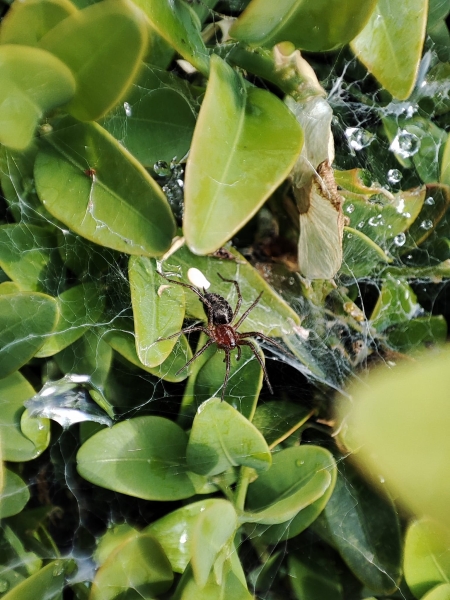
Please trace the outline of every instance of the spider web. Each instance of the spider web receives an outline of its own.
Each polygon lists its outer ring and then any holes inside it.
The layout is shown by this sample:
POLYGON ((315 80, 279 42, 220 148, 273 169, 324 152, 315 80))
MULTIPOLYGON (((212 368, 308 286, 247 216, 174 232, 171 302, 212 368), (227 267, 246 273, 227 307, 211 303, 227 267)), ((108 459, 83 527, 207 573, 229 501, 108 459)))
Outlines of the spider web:
MULTIPOLYGON (((22 476, 30 489, 30 508, 46 507, 50 515, 48 529, 63 555, 75 557, 79 569, 71 582, 82 587, 95 575, 92 554, 107 525, 125 523, 141 527, 164 515, 164 504, 136 499, 91 485, 77 475, 75 458, 82 439, 86 439, 101 426, 94 417, 102 398, 114 407, 116 421, 149 414, 173 418, 185 393, 185 383, 169 383, 133 365, 106 343, 104 331, 125 318, 132 328, 133 315, 125 257, 116 252, 87 243, 84 272, 53 274, 41 283, 57 295, 71 278, 83 281, 95 276, 100 301, 105 307, 101 319, 76 324, 83 333, 75 342, 55 356, 36 359, 22 371, 39 391, 45 382, 57 382, 67 374, 86 377, 84 390, 99 392, 101 399, 85 393, 80 404, 61 422, 52 422, 52 445, 37 459, 25 464, 22 476)), ((332 291, 308 283, 286 267, 287 261, 273 262, 262 258, 260 249, 244 230, 232 241, 303 320, 296 338, 305 360, 289 359, 268 344, 262 343, 275 400, 294 398, 309 407, 321 407, 324 422, 332 416, 332 405, 337 395, 342 394, 350 377, 363 378, 371 362, 380 362, 391 368, 401 354, 388 342, 386 328, 375 330, 369 318, 382 294, 385 271, 381 268, 371 274, 355 277, 344 273, 338 276, 332 291), (318 301, 325 294, 326 302, 318 301)), ((449 85, 428 78, 440 60, 430 41, 423 59, 414 93, 407 102, 379 102, 382 91, 346 51, 331 55, 325 63, 308 56, 327 92, 327 99, 334 111, 333 130, 336 147, 336 170, 363 169, 368 184, 392 194, 423 184, 420 165, 411 161, 419 152, 422 140, 407 128, 420 111, 420 104, 436 94, 436 86, 443 102, 449 101, 449 85), (392 139, 385 133, 389 128, 394 131, 392 139)), ((425 269, 445 259, 434 240, 405 254, 395 253, 405 243, 400 233, 392 239, 387 236, 383 250, 390 253, 397 268, 412 267, 404 282, 416 296, 414 313, 409 312, 410 305, 398 304, 403 323, 428 315, 447 315, 448 282, 443 278, 438 279, 425 269)), ((249 575, 250 590, 259 598, 273 600, 283 597, 283 561, 288 554, 303 553, 306 559, 313 559, 324 542, 312 528, 289 540, 280 537, 280 543, 260 551, 249 542, 256 536, 250 527, 243 535, 238 551, 249 575)), ((2 164, 2 185, 9 202, 3 202, 3 223, 20 223, 33 236, 33 226, 46 224, 58 228, 59 252, 63 258, 76 251, 79 238, 46 214, 37 198, 29 165, 8 151, 2 164)), ((156 160, 154 171, 178 218, 182 218, 183 157, 164 154, 156 160)), ((126 140, 130 105, 124 104, 104 121, 119 140, 126 140)), ((317 424, 313 430, 291 435, 288 444, 320 442, 330 446, 328 425, 317 424)), ((252 224, 261 236, 274 226, 270 211, 263 209, 252 224)), ((436 336, 431 322, 423 321, 426 332, 420 339, 433 342, 436 336)), ((338 570, 345 568, 341 558, 330 549, 328 559, 338 570)), ((61 388, 50 394, 55 410, 51 417, 58 416, 61 388)), ((446 118, 437 112, 430 116, 445 131, 446 118)), ((230 386, 237 405, 243 400, 231 377, 230 386)), ((192 420, 191 407, 178 415, 181 422, 192 420)), ((166 78, 148 94, 171 87, 166 78)), ((352 202, 345 197, 344 214, 350 217, 352 202)), ((350 584, 346 598, 359 598, 360 590, 352 590, 350 584)), ((264 387, 261 394, 262 403, 273 400, 264 387)), ((351 498, 354 484, 343 477, 351 498)), ((193 350, 200 339, 194 334, 190 340, 193 350)), ((364 557, 382 571, 375 557, 364 557)), ((437 157, 443 141, 435 141, 435 152, 437 157)), ((198 392, 197 405, 209 397, 198 392)), ((380 228, 380 220, 374 219, 369 227, 380 228)), ((397 597, 407 598, 403 590, 397 589, 397 597)), ((227 300, 235 302, 233 288, 227 300)), ((49 397, 38 406, 49 406, 49 397)), ((10 280, 2 271, 3 282, 10 280)), ((355 493, 355 507, 360 497, 355 493)), ((343 523, 342 536, 347 534, 343 523)))

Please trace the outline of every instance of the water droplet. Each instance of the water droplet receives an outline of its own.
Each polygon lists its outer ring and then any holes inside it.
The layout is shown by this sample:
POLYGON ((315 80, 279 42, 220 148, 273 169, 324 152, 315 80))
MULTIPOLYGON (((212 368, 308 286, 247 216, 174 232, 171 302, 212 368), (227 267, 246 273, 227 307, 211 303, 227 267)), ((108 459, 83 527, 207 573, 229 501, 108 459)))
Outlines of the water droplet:
POLYGON ((346 207, 347 208, 345 209, 348 214, 354 213, 353 212, 355 208, 356 207, 352 204, 350 204, 346 207))
POLYGON ((132 115, 132 108, 128 102, 124 102, 123 107, 124 107, 125 113, 127 117, 131 117, 132 115))
POLYGON ((380 225, 384 225, 384 222, 382 214, 377 214, 379 215, 373 216, 371 217, 368 222, 370 226, 376 227, 380 225))
POLYGON ((63 565, 62 563, 58 562, 54 565, 53 572, 53 576, 56 577, 62 574, 64 570, 63 565))
POLYGON ((345 131, 345 135, 349 144, 350 148, 356 151, 359 151, 368 146, 372 143, 375 137, 374 134, 371 133, 362 128, 349 127, 345 131))
POLYGON ((297 461, 296 459, 296 466, 300 466, 304 465, 304 462, 306 461, 302 460, 298 459, 297 461))
POLYGON ((290 277, 288 280, 289 285, 292 285, 290 286, 294 285, 295 281, 294 277, 290 277))
POLYGON ((418 152, 420 147, 420 139, 415 135, 411 133, 406 130, 399 130, 396 135, 390 146, 390 150, 398 155, 402 158, 407 158, 412 156, 418 152))
POLYGON ((361 229, 362 228, 364 227, 365 223, 364 221, 360 221, 357 226, 357 228, 361 229))
POLYGON ((349 233, 347 233, 347 239, 351 239, 353 236, 353 234, 349 233))
POLYGON ((188 536, 186 532, 184 532, 180 537, 180 544, 185 544, 187 542, 188 538, 188 536))
POLYGON ((403 216, 407 219, 408 219, 412 216, 411 215, 409 212, 405 212, 404 214, 403 212, 403 216))
POLYGON ((4 593, 5 592, 9 589, 10 585, 8 581, 4 579, 0 579, 0 593, 4 593))
POLYGON ((403 233, 401 233, 394 237, 394 244, 399 247, 403 246, 404 245, 406 240, 406 235, 403 233))
POLYGON ((433 197, 431 196, 427 198, 426 199, 424 203, 427 205, 431 206, 435 204, 435 201, 433 197))
POLYGON ((166 177, 170 176, 171 173, 170 168, 167 162, 165 161, 159 160, 161 161, 157 161, 154 165, 153 168, 156 174, 157 175, 161 177, 166 177))
POLYGON ((397 169, 390 169, 387 174, 387 178, 389 182, 389 183, 394 184, 398 183, 401 181, 402 177, 402 173, 397 169))
POLYGON ((427 220, 422 221, 420 225, 421 228, 425 230, 428 230, 432 228, 433 226, 433 222, 429 219, 425 219, 427 220))

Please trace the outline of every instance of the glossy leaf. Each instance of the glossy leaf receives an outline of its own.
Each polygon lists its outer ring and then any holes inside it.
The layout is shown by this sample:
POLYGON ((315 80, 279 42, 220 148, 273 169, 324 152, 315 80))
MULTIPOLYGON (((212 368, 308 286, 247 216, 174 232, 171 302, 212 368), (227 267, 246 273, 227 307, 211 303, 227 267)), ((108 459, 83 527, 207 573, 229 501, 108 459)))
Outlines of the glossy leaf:
POLYGON ((420 314, 421 308, 413 291, 406 281, 389 276, 384 280, 379 297, 371 315, 371 324, 379 332, 383 331, 388 327, 398 323, 402 323, 406 322, 420 314))
POLYGON ((343 243, 343 258, 340 272, 348 276, 356 279, 368 276, 380 263, 389 263, 393 261, 379 246, 368 237, 361 232, 349 227, 344 228, 343 243))
POLYGON ((159 365, 167 358, 174 348, 177 338, 158 342, 159 338, 166 338, 180 331, 183 325, 185 300, 183 287, 172 284, 158 274, 155 261, 145 257, 131 257, 128 268, 133 309, 136 337, 136 351, 142 363, 149 367, 154 367, 159 365))
POLYGON ((302 147, 303 139, 300 127, 291 113, 278 99, 268 92, 250 86, 222 60, 216 56, 211 57, 211 74, 196 126, 186 169, 184 231, 189 248, 196 254, 206 254, 217 250, 237 232, 257 211, 268 197, 289 173, 302 147))
POLYGON ((246 466, 261 471, 267 470, 271 463, 271 457, 269 449, 262 435, 250 422, 231 406, 217 398, 213 398, 202 404, 194 420, 187 449, 187 461, 191 470, 198 474, 212 476, 224 472, 231 466, 246 466))
POLYGON ((142 597, 153 597, 164 592, 171 586, 173 575, 169 562, 160 545, 150 533, 138 533, 125 541, 114 551, 110 555, 97 572, 94 580, 89 598, 93 600, 112 600, 126 594, 130 589, 142 597))
POLYGON ((322 600, 324 599, 343 600, 343 587, 340 582, 339 571, 337 567, 332 561, 328 560, 325 552, 319 552, 312 549, 306 553, 297 552, 296 554, 290 554, 288 558, 290 581, 291 585, 298 600, 322 600))
POLYGON ((316 518, 323 508, 333 489, 335 478, 335 465, 332 457, 328 451, 315 446, 301 446, 283 450, 274 454, 272 467, 249 486, 247 500, 246 511, 242 517, 244 521, 269 525, 275 525, 289 521, 298 515, 304 529, 316 518), (309 511, 305 515, 301 515, 305 509, 309 511), (314 505, 320 498, 321 502, 314 505))
POLYGON ((49 419, 33 418, 40 432, 40 437, 29 436, 24 434, 21 427, 21 419, 25 414, 24 402, 35 395, 35 390, 18 371, 0 381, 0 404, 1 408, 0 429, 0 435, 3 459, 5 460, 18 462, 30 460, 36 457, 47 447, 50 437, 49 419))
MULTIPOLYGON (((124 96, 122 105, 106 116, 103 126, 130 151, 144 166, 152 168, 157 161, 165 161, 169 164, 174 158, 181 160, 189 150, 196 120, 193 110, 194 99, 187 83, 174 75, 148 64, 143 64, 137 81, 124 96)), ((153 56, 149 57, 153 64, 153 56)))
POLYGON ((58 317, 58 306, 54 299, 44 294, 27 292, 23 292, 0 297, 0 377, 5 377, 17 370, 36 354, 44 343, 46 338, 54 331, 58 317))
POLYGON ((334 0, 330 1, 321 0, 313 4, 299 0, 285 0, 275 5, 269 0, 253 0, 233 25, 230 31, 230 36, 254 45, 272 46, 280 42, 289 41, 299 48, 314 52, 319 52, 333 49, 346 44, 363 28, 376 4, 376 0, 370 0, 361 3, 354 0, 344 3, 334 0))
POLYGON ((352 50, 372 74, 377 78, 381 85, 397 99, 404 100, 411 94, 414 86, 422 53, 427 17, 427 0, 409 0, 399 3, 392 0, 379 0, 365 27, 351 43, 352 50))
MULTIPOLYGON (((252 419, 263 382, 263 373, 260 365, 250 348, 243 346, 240 360, 236 361, 236 351, 232 352, 230 374, 225 393, 224 400, 248 419, 252 419)), ((197 402, 202 403, 206 399, 214 397, 221 397, 224 381, 226 367, 224 363, 224 352, 216 348, 215 353, 201 367, 195 377, 194 389, 197 402)), ((257 353, 263 361, 265 360, 263 352, 255 345, 257 353)))
POLYGON ((142 363, 137 354, 134 333, 129 329, 132 325, 128 319, 121 319, 119 318, 114 320, 113 327, 107 329, 103 335, 103 339, 117 352, 131 363, 159 378, 169 381, 176 382, 184 380, 187 375, 187 370, 183 371, 177 375, 176 373, 192 358, 192 352, 185 336, 180 336, 172 351, 164 361, 159 365, 155 367, 148 367, 142 363))
POLYGON ((424 596, 423 595, 423 600, 450 600, 450 583, 446 583, 437 586, 431 590, 424 596))
POLYGON ((412 522, 408 528, 405 540, 404 561, 404 576, 409 588, 416 598, 421 598, 439 584, 448 584, 450 577, 450 532, 439 523, 430 519, 424 518, 412 522))
POLYGON ((97 322, 103 312, 105 302, 105 298, 100 293, 99 287, 91 282, 73 287, 59 295, 56 299, 58 303, 59 313, 59 318, 55 329, 52 335, 47 339, 42 347, 36 355, 42 357, 52 356, 71 344, 83 335, 88 328, 97 322))
POLYGON ((311 415, 311 411, 299 404, 283 400, 274 400, 265 403, 257 407, 254 418, 252 420, 253 424, 263 435, 270 447, 274 447, 278 443, 286 437, 289 432, 293 432, 307 421, 311 415))
POLYGON ((147 35, 144 16, 134 4, 127 0, 105 0, 74 13, 62 21, 41 38, 39 46, 57 57, 70 68, 76 80, 76 94, 66 107, 69 113, 78 119, 86 121, 98 119, 114 106, 123 95, 136 76, 146 49, 147 35), (114 35, 109 34, 114 30, 114 35))
POLYGON ((426 185, 426 199, 419 214, 407 232, 405 243, 401 249, 403 254, 415 248, 428 239, 445 214, 450 204, 450 187, 437 184, 426 185))
POLYGON ((192 538, 192 568, 196 582, 201 588, 206 585, 211 571, 214 566, 217 583, 221 583, 223 573, 218 574, 217 570, 218 558, 221 553, 225 558, 234 551, 233 542, 234 536, 238 526, 237 514, 232 504, 225 500, 218 499, 203 510, 194 526, 192 538))
POLYGON ((75 93, 75 80, 69 68, 49 52, 37 48, 33 48, 12 44, 0 46, 0 143, 13 149, 24 150, 31 142, 38 122, 45 112, 68 101, 75 93))
POLYGON ((133 538, 139 533, 138 530, 123 522, 122 524, 110 526, 106 532, 103 535, 97 545, 93 558, 98 565, 102 565, 106 560, 119 546, 133 538))
POLYGON ((339 470, 335 488, 323 512, 313 526, 322 537, 338 550, 343 559, 356 576, 370 589, 386 595, 396 589, 401 577, 401 551, 400 528, 396 509, 391 500, 384 494, 380 497, 347 463, 340 461, 338 465, 339 470))
POLYGON ((400 324, 387 333, 387 339, 390 346, 395 350, 402 353, 411 353, 418 354, 423 350, 430 347, 445 343, 447 339, 447 323, 445 319, 442 315, 433 316, 419 317, 400 324))
POLYGON ((91 241, 129 254, 148 255, 160 255, 167 249, 175 232, 175 225, 170 208, 162 191, 139 163, 111 136, 97 124, 82 124, 69 118, 62 121, 56 131, 45 137, 46 144, 38 154, 35 167, 36 186, 40 198, 46 208, 58 219, 73 230, 91 241), (96 173, 91 176, 84 171, 93 167, 96 173))
POLYGON ((201 501, 190 504, 172 512, 151 524, 144 530, 152 534, 160 543, 170 561, 173 570, 178 573, 183 573, 191 559, 192 553, 193 536, 194 528, 201 514, 209 507, 216 504, 217 499, 206 499, 201 501))
POLYGON ((201 587, 196 581, 193 575, 192 568, 188 566, 181 579, 172 600, 252 600, 253 596, 249 592, 246 587, 244 582, 239 578, 239 574, 233 569, 229 570, 221 583, 217 583, 214 574, 211 574, 206 584, 201 587))
POLYGON ((0 31, 0 44, 20 44, 28 46, 37 46, 41 38, 61 21, 70 15, 76 12, 75 6, 68 0, 28 0, 25 2, 17 2, 13 3, 2 21, 0 31))
POLYGON ((440 182, 446 185, 450 185, 450 135, 445 144, 443 153, 442 157, 440 182))
POLYGON ((57 292, 58 287, 61 283, 61 278, 64 272, 63 265, 57 249, 57 242, 54 232, 39 226, 21 223, 0 226, 0 266, 11 279, 19 285, 22 290, 42 292, 57 292))
POLYGON ((180 427, 167 419, 159 417, 139 417, 118 424, 109 429, 100 431, 90 438, 81 447, 77 455, 78 469, 81 476, 99 486, 133 496, 150 500, 177 500, 194 495, 194 489, 187 475, 184 461, 187 440, 186 435, 180 427))
POLYGON ((65 570, 71 565, 72 561, 60 559, 51 562, 37 572, 20 583, 7 593, 2 596, 2 600, 34 600, 39 597, 48 600, 58 600, 61 596, 64 587, 65 579, 65 570))
POLYGON ((137 0, 136 4, 145 12, 150 22, 151 27, 162 37, 185 59, 206 76, 209 70, 209 58, 207 50, 201 37, 198 20, 190 8, 181 0, 173 0, 169 2, 154 2, 150 0, 137 0))
POLYGON ((20 513, 30 498, 30 493, 27 485, 22 478, 9 469, 4 469, 4 483, 0 495, 0 518, 5 518, 20 513))

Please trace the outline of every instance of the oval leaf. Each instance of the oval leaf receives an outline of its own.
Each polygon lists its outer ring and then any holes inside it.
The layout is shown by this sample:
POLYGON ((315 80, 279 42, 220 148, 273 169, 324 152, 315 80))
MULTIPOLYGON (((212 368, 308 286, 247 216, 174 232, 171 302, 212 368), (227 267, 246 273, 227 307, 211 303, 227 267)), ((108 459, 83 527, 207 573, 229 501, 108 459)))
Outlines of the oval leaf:
POLYGON ((44 343, 47 336, 52 333, 56 325, 58 317, 58 306, 54 299, 44 294, 23 292, 4 296, 0 296, 0 378, 5 377, 18 369, 37 353, 44 343))
POLYGON ((0 143, 14 149, 23 150, 30 144, 38 121, 46 111, 67 102, 74 94, 76 85, 73 75, 67 66, 49 52, 36 48, 32 48, 12 44, 0 46, 0 143))
POLYGON ((81 120, 97 120, 114 106, 135 78, 146 50, 147 30, 142 12, 129 0, 105 0, 75 13, 65 19, 40 39, 40 47, 52 53, 70 68, 76 80, 77 85, 76 94, 66 107, 69 113, 81 120))
POLYGON ((355 54, 380 83, 387 90, 396 98, 400 100, 408 98, 412 91, 415 83, 421 57, 426 28, 428 1, 424 0, 406 0, 400 3, 393 0, 379 0, 367 24, 351 44, 352 49, 355 54))
POLYGON ((171 284, 157 273, 155 260, 144 257, 131 257, 129 263, 129 277, 136 336, 136 350, 142 363, 151 368, 159 365, 169 356, 175 345, 177 337, 159 342, 159 338, 166 338, 180 331, 183 325, 185 300, 183 287, 171 284))
POLYGON ((186 170, 184 231, 188 245, 195 254, 206 254, 217 250, 239 230, 257 211, 268 197, 289 173, 301 149, 303 140, 300 126, 285 105, 269 92, 251 87, 221 59, 214 55, 211 59, 211 74, 195 130, 186 170))
POLYGON ((98 571, 92 584, 89 600, 113 600, 130 590, 144 598, 154 597, 165 592, 172 585, 173 575, 170 564, 161 546, 150 533, 140 533, 128 538, 111 553, 98 571))
POLYGON ((65 570, 73 565, 72 560, 63 560, 59 559, 51 562, 37 572, 26 579, 17 585, 10 591, 2 596, 2 600, 34 600, 37 598, 45 598, 45 600, 59 600, 63 591, 65 580, 65 570))
POLYGON ((125 253, 154 256, 162 254, 169 246, 175 231, 175 225, 170 208, 162 191, 139 163, 111 136, 97 124, 83 124, 68 118, 60 122, 59 129, 45 137, 46 145, 38 154, 35 166, 35 177, 38 194, 45 207, 57 218, 77 233, 96 243, 125 253), (88 168, 93 168, 96 173, 90 173, 88 168))
POLYGON ((186 435, 180 427, 167 419, 159 417, 140 417, 117 424, 110 429, 102 430, 87 440, 81 447, 77 455, 78 469, 81 476, 95 484, 125 494, 149 500, 177 500, 194 495, 194 489, 186 473, 185 458, 187 439, 186 435))
POLYGON ((271 455, 268 447, 261 433, 244 417, 230 405, 215 397, 201 405, 194 420, 187 449, 187 459, 190 469, 198 474, 212 476, 224 472, 231 466, 246 466, 261 471, 268 469, 271 463, 271 455))
POLYGON ((306 528, 317 516, 323 508, 330 495, 334 485, 336 468, 331 454, 324 449, 314 446, 301 446, 283 450, 274 454, 272 467, 265 473, 261 474, 257 480, 249 486, 246 511, 241 518, 249 522, 273 525, 286 522, 290 520, 325 495, 324 502, 316 505, 314 510, 307 513, 302 521, 306 528))
POLYGON ((30 498, 30 493, 27 485, 22 478, 9 469, 4 469, 4 480, 3 487, 0 491, 0 518, 5 518, 20 513, 30 498))
POLYGON ((362 2, 355 0, 348 0, 344 3, 339 0, 318 0, 313 3, 302 0, 288 0, 275 4, 270 0, 253 0, 247 8, 235 22, 230 30, 230 36, 253 45, 272 46, 280 42, 290 41, 298 48, 314 52, 330 50, 346 44, 363 28, 375 6, 377 0, 369 0, 362 2))

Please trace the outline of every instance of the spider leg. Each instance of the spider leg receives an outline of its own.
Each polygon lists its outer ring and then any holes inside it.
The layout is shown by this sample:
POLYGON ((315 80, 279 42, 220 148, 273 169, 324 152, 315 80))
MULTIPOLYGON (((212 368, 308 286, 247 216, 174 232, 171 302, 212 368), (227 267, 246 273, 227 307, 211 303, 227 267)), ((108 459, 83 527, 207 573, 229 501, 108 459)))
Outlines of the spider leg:
POLYGON ((189 289, 197 295, 203 303, 210 307, 210 303, 206 300, 200 291, 193 286, 179 281, 168 278, 166 275, 159 271, 157 273, 171 283, 173 283, 184 287, 189 289))
POLYGON ((244 338, 253 337, 259 337, 264 340, 268 342, 276 347, 286 355, 291 357, 291 354, 284 349, 281 345, 271 338, 259 332, 247 332, 245 333, 240 333, 239 335, 240 339, 244 338))
POLYGON ((237 315, 241 305, 242 301, 242 295, 240 289, 239 284, 236 280, 232 280, 224 278, 220 273, 216 274, 225 282, 233 283, 236 289, 237 294, 238 298, 236 306, 232 317, 231 322, 234 320, 237 315))
POLYGON ((200 330, 206 334, 209 335, 209 331, 206 327, 200 326, 192 325, 177 332, 167 337, 156 340, 157 342, 171 339, 182 334, 189 333, 195 331, 200 331, 200 330))
POLYGON ((238 344, 237 347, 237 355, 236 360, 239 361, 241 357, 241 348, 238 344))
POLYGON ((235 329, 237 329, 247 317, 249 313, 253 310, 260 300, 263 293, 264 292, 261 292, 252 304, 243 314, 238 321, 234 326, 235 329))
POLYGON ((191 363, 203 353, 208 348, 214 343, 216 343, 211 339, 209 339, 201 349, 193 355, 193 356, 182 368, 177 371, 175 375, 178 375, 182 371, 191 365, 191 363))
POLYGON ((229 350, 225 350, 226 371, 223 385, 221 397, 221 401, 223 401, 224 400, 225 392, 229 377, 230 369, 230 362, 231 364, 230 357, 230 352, 229 350))
POLYGON ((259 363, 263 371, 265 381, 271 393, 272 394, 273 394, 273 390, 269 380, 268 377, 266 369, 264 363, 262 359, 258 353, 253 343, 247 340, 241 341, 243 340, 240 340, 239 344, 249 346, 259 363))

